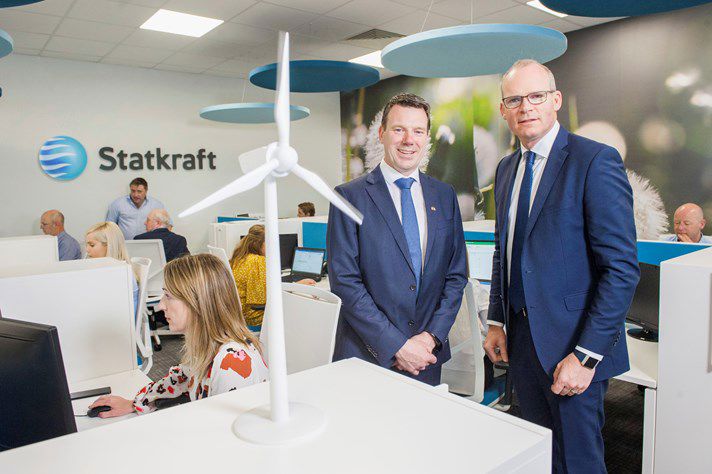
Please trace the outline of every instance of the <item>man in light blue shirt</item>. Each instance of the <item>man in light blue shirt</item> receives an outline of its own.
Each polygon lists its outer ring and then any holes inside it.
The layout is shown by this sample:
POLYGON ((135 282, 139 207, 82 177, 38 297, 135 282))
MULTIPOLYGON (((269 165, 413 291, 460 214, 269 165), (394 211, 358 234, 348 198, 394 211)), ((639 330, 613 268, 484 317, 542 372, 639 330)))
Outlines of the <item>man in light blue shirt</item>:
POLYGON ((137 235, 145 232, 145 228, 144 224, 150 212, 155 209, 163 209, 166 207, 157 199, 147 197, 148 184, 144 178, 134 178, 130 184, 130 194, 116 199, 110 205, 107 214, 106 220, 117 224, 121 230, 126 240, 132 240, 137 235))
POLYGON ((40 223, 41 229, 45 235, 49 235, 56 236, 58 241, 58 252, 60 261, 81 259, 81 249, 77 240, 65 232, 64 225, 64 216, 59 210, 49 210, 42 214, 40 223))
POLYGON ((712 238, 708 236, 703 235, 702 232, 706 224, 701 207, 693 203, 687 203, 682 205, 675 211, 674 218, 674 230, 675 234, 661 237, 661 240, 676 242, 707 244, 712 244, 712 238))

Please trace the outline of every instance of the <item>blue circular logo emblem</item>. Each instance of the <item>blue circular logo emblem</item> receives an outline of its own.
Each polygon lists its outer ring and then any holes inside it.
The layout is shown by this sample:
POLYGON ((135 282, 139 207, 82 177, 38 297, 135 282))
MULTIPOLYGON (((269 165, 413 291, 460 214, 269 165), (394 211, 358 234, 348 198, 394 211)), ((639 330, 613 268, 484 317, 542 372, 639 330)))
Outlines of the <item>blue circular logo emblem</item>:
POLYGON ((86 169, 87 159, 86 151, 80 142, 68 136, 55 136, 48 140, 41 146, 38 157, 40 165, 45 174, 55 179, 65 181, 71 180, 76 178, 86 169))

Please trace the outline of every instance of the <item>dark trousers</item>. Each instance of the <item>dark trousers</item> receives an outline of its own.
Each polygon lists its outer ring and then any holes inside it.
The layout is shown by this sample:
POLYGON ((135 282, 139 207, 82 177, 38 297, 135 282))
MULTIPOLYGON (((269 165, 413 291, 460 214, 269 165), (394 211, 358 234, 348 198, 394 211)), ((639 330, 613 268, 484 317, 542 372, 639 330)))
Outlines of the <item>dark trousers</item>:
POLYGON ((556 473, 607 473, 604 458, 604 446, 601 431, 604 424, 604 399, 608 384, 608 380, 592 383, 582 394, 571 396, 559 396, 550 391, 553 380, 542 368, 535 350, 530 331, 528 317, 510 314, 508 329, 508 349, 510 373, 524 419, 552 430, 552 470, 556 473))

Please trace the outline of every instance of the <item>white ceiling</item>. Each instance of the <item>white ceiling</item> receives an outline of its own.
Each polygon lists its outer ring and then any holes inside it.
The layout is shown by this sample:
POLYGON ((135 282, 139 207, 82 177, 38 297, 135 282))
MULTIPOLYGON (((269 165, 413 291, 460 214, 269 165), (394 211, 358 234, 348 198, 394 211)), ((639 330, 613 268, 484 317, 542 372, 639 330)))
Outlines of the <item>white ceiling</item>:
POLYGON ((8 32, 15 41, 15 53, 177 71, 245 78, 252 68, 275 61, 279 29, 290 31, 292 41, 292 59, 318 59, 347 60, 376 50, 344 39, 373 28, 377 28, 405 35, 431 29, 470 23, 472 16, 477 23, 523 23, 540 25, 566 32, 612 20, 577 17, 558 18, 527 6, 525 0, 432 0, 409 0, 66 0, 46 0, 32 5, 0 9, 0 28, 8 32), (221 19, 226 22, 200 38, 138 29, 159 8, 221 19))

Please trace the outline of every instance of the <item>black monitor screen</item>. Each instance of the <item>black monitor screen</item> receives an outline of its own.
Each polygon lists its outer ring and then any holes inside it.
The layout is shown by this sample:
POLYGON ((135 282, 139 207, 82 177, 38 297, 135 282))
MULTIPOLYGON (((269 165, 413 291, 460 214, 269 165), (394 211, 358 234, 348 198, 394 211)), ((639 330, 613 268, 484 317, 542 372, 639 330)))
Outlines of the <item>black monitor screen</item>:
POLYGON ((279 237, 280 244, 280 248, 281 270, 289 269, 291 266, 295 250, 298 245, 298 234, 280 234, 279 237))
POLYGON ((13 448, 75 432, 76 428, 56 327, 4 318, 0 320, 0 451, 13 448))
POLYGON ((655 265, 640 263, 640 279, 629 311, 628 320, 641 325, 643 328, 654 331, 658 330, 660 290, 660 267, 655 265))

